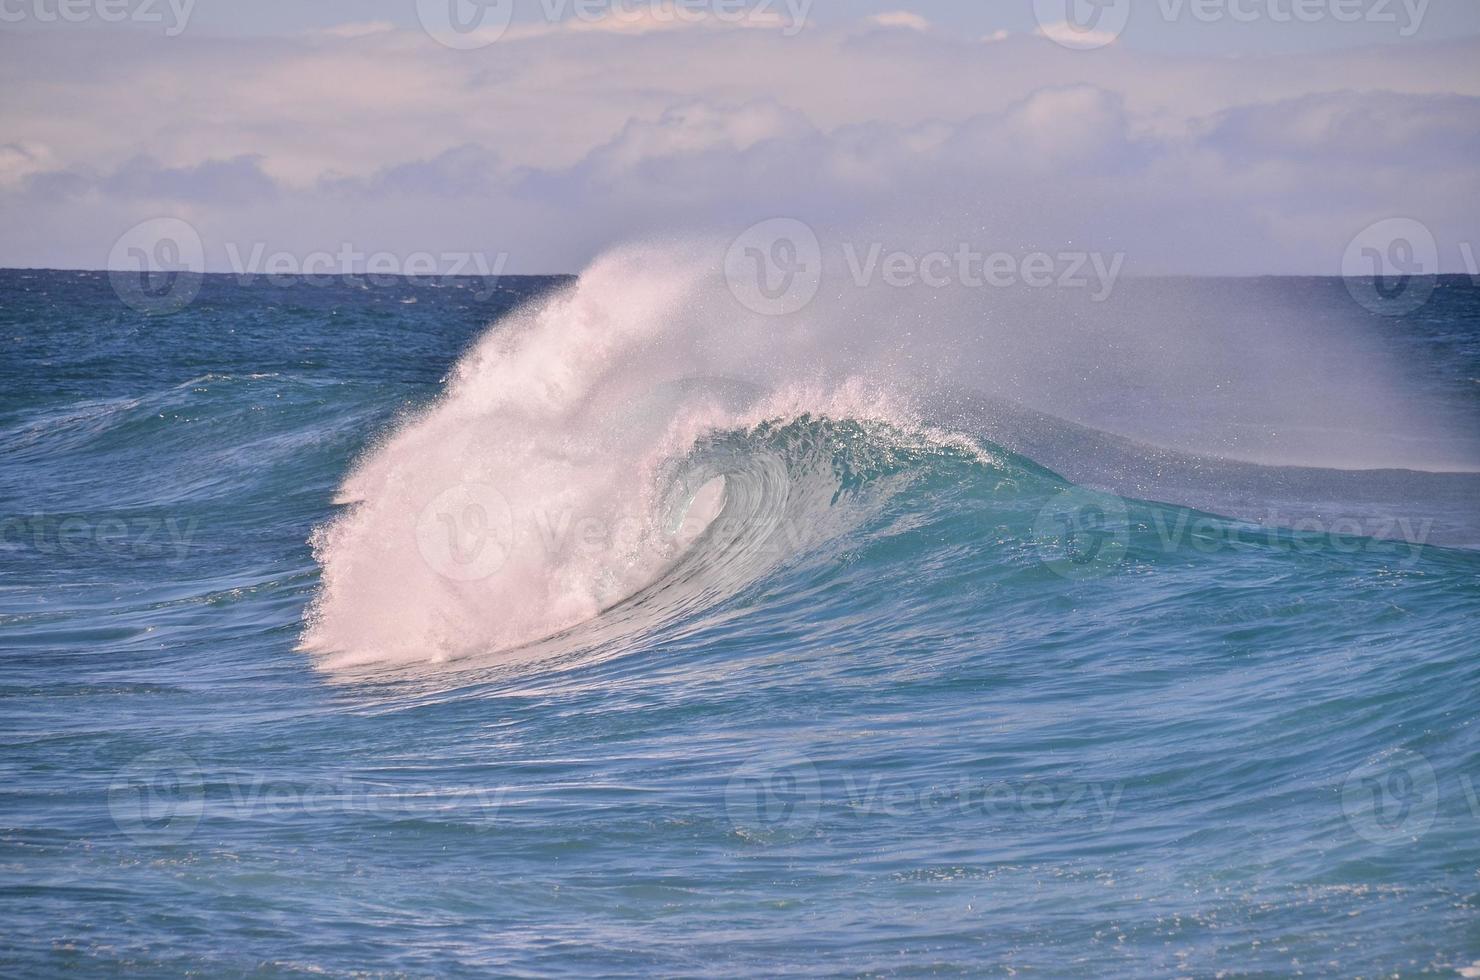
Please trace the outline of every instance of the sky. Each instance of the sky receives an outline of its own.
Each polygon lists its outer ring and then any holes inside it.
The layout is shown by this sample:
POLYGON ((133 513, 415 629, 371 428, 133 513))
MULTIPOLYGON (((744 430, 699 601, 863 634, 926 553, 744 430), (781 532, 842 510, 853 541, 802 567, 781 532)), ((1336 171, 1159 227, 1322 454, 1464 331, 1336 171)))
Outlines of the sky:
POLYGON ((1480 230, 1480 5, 1470 0, 952 0, 909 4, 823 0, 505 0, 475 7, 469 0, 253 0, 0 0, 0 267, 100 268, 159 222, 184 223, 209 270, 356 271, 374 254, 401 272, 427 260, 439 271, 574 272, 614 244, 650 236, 698 234, 725 239, 774 217, 918 248, 1004 250, 1096 249, 1123 255, 1126 274, 1336 274, 1374 227, 1420 228, 1443 272, 1471 272, 1480 230))

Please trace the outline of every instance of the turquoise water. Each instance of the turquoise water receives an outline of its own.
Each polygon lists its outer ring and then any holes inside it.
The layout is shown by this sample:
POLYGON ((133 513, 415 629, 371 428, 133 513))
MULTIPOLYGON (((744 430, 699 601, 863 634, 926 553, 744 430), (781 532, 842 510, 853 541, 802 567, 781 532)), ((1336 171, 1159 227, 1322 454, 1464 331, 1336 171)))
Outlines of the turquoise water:
MULTIPOLYGON (((925 421, 813 404, 774 412, 741 383, 695 382, 723 412, 656 457, 652 496, 633 495, 590 455, 627 452, 603 427, 548 440, 543 414, 450 453, 463 462, 488 449, 515 537, 500 543, 508 568, 457 581, 495 508, 438 511, 406 488, 447 461, 439 454, 470 400, 496 401, 466 369, 430 417, 458 359, 520 302, 544 303, 565 281, 248 284, 211 276, 188 309, 153 317, 120 304, 103 273, 0 272, 0 563, 1 964, 7 973, 719 975, 723 974, 1476 975, 1480 954, 1480 672, 1474 475, 1237 465, 1159 454, 1160 495, 1090 489, 1097 466, 1142 481, 1134 445, 1066 424, 1045 430, 967 399, 925 421), (603 506, 645 506, 654 516, 621 545, 609 511, 537 561, 524 551, 522 477, 568 496, 570 471, 603 482, 603 506), (540 433, 540 453, 508 461, 522 432, 540 433), (428 543, 449 514, 450 552, 428 543)), ((1418 314, 1381 322, 1383 345, 1424 378, 1423 394, 1474 425, 1480 369, 1480 289, 1454 279, 1418 314)), ((1163 288, 1308 310, 1351 304, 1339 280, 1130 283, 1131 299, 1163 288)), ((692 393, 661 384, 642 412, 660 430, 692 393)))

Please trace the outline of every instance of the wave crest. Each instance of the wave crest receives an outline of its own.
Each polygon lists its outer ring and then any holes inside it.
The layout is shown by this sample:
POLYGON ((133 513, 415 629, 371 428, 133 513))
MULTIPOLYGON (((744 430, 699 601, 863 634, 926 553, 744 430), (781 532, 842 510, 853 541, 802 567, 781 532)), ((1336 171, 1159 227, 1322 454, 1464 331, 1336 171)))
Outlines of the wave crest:
POLYGON ((572 289, 490 331, 460 362, 442 399, 406 420, 358 463, 340 491, 347 510, 315 533, 313 547, 324 574, 302 643, 328 666, 437 660, 505 651, 511 659, 531 655, 527 645, 600 617, 606 626, 638 629, 732 593, 784 558, 847 527, 863 486, 905 465, 912 453, 943 451, 986 457, 971 441, 924 427, 902 399, 863 379, 757 381, 703 375, 715 359, 698 355, 692 319, 686 315, 701 277, 692 269, 635 267, 630 254, 600 262, 572 289))

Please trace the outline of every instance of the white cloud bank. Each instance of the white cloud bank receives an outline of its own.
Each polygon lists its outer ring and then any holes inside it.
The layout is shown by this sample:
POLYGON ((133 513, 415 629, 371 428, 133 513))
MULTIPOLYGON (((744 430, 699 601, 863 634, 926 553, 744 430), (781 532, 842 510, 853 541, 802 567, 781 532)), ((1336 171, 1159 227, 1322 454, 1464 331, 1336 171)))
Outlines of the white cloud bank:
POLYGON ((843 30, 686 23, 663 30, 513 32, 481 50, 451 51, 420 33, 371 22, 297 38, 150 37, 96 30, 0 35, 0 198, 8 218, 0 237, 0 265, 100 266, 121 231, 150 216, 180 216, 198 227, 216 268, 228 243, 304 252, 350 242, 364 251, 466 250, 509 253, 508 272, 572 271, 614 241, 665 231, 737 232, 759 219, 783 214, 822 226, 915 228, 945 244, 966 240, 990 249, 1077 247, 1124 251, 1128 273, 1335 273, 1347 241, 1369 222, 1401 214, 1433 229, 1447 271, 1461 271, 1459 246, 1480 236, 1475 160, 1480 146, 1480 42, 1410 43, 1298 56, 1198 60, 1139 55, 1118 45, 1090 52, 1068 50, 1041 36, 954 39, 914 14, 894 12, 843 30))

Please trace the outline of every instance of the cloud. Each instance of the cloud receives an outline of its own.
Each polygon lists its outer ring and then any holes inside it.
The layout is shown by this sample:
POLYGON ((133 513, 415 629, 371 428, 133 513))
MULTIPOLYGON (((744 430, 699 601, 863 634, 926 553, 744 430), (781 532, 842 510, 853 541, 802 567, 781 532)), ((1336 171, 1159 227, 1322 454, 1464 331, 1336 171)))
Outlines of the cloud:
POLYGON ((664 0, 640 4, 620 4, 600 8, 596 14, 585 14, 578 4, 575 16, 535 23, 518 23, 485 32, 491 41, 523 41, 585 33, 637 36, 651 33, 701 29, 714 30, 753 29, 776 31, 789 35, 799 32, 805 25, 806 10, 811 0, 793 0, 770 7, 744 5, 737 8, 720 4, 711 8, 664 0))
POLYGON ((320 180, 320 187, 327 192, 364 197, 384 195, 449 197, 454 198, 489 194, 495 189, 499 166, 497 155, 478 144, 467 144, 446 150, 428 159, 413 160, 385 167, 367 179, 326 175, 320 180))
POLYGON ((1384 165, 1422 171, 1437 165, 1462 165, 1480 160, 1480 97, 1453 95, 1417 95, 1387 92, 1343 92, 1315 94, 1266 104, 1239 107, 1217 114, 1205 142, 1235 160, 1272 159, 1319 161, 1345 166, 1384 165))
POLYGON ((989 116, 963 129, 963 137, 977 157, 998 157, 1010 168, 1055 173, 1119 173, 1141 160, 1144 149, 1132 135, 1132 124, 1125 111, 1123 99, 1116 94, 1090 85, 1072 85, 1042 89, 997 116, 989 116))
POLYGON ((244 204, 271 198, 278 192, 277 184, 261 170, 261 155, 246 154, 225 160, 207 160, 195 165, 180 167, 166 167, 148 156, 133 157, 98 184, 104 194, 126 198, 140 198, 169 201, 218 202, 228 204, 244 204))
POLYGON ((17 142, 0 145, 0 187, 18 184, 24 179, 47 168, 52 156, 51 151, 44 144, 28 142, 17 142))
POLYGON ((286 247, 334 247, 345 237, 365 248, 479 248, 510 253, 510 271, 571 271, 614 240, 665 229, 719 231, 780 213, 825 226, 911 222, 946 240, 983 235, 1002 247, 1100 242, 1126 250, 1130 271, 1328 272, 1353 233, 1375 218, 1403 213, 1425 221, 1450 248, 1480 222, 1472 175, 1480 133, 1480 41, 1404 44, 1282 57, 1208 60, 1144 55, 1119 45, 1088 55, 1020 34, 988 43, 914 25, 855 22, 795 34, 710 23, 702 31, 556 29, 471 51, 450 51, 415 30, 346 30, 289 38, 152 38, 98 31, 37 33, 24 43, 0 34, 0 78, 25 95, 0 102, 0 198, 10 218, 0 239, 0 264, 89 263, 129 223, 184 208, 209 242, 268 240, 286 247))
POLYGON ((719 151, 730 154, 741 153, 764 141, 810 136, 816 132, 805 117, 770 100, 762 100, 736 105, 718 105, 694 99, 667 109, 655 121, 630 121, 614 139, 592 151, 583 162, 583 169, 610 179, 624 173, 630 173, 654 162, 719 151))
POLYGON ((892 11, 873 15, 867 18, 867 21, 878 26, 889 28, 901 28, 924 33, 930 29, 930 22, 924 17, 916 13, 905 11, 892 11))
MULTIPOLYGON (((279 186, 261 170, 259 155, 244 155, 225 160, 209 160, 185 167, 166 167, 145 154, 129 159, 109 174, 100 175, 88 167, 71 170, 32 171, 26 174, 25 192, 48 201, 92 195, 122 200, 138 200, 152 202, 185 202, 232 205, 249 204, 274 198, 279 193, 279 186)), ((0 162, 4 158, 0 147, 0 162)))

